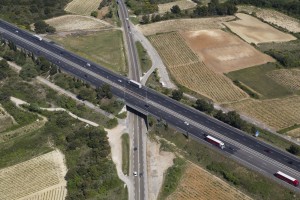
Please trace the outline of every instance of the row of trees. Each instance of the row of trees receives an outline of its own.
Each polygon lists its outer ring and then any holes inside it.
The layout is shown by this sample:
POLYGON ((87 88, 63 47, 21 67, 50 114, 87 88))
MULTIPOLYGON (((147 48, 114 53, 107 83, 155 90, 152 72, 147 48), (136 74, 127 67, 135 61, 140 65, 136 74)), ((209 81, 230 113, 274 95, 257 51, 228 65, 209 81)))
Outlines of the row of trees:
POLYGON ((56 29, 48 24, 44 21, 40 20, 41 21, 36 21, 38 22, 34 23, 35 28, 35 32, 39 34, 48 33, 53 33, 57 30, 56 29))
POLYGON ((276 50, 272 49, 270 50, 265 52, 273 57, 281 64, 285 67, 287 68, 291 68, 300 67, 300 62, 299 58, 300 54, 299 50, 276 50))
POLYGON ((237 10, 237 8, 234 3, 230 2, 220 3, 216 0, 214 0, 206 6, 204 5, 199 5, 194 9, 190 11, 186 10, 182 11, 178 5, 174 5, 170 10, 170 12, 166 12, 164 15, 158 14, 146 15, 142 16, 142 20, 141 23, 146 24, 152 22, 158 22, 158 21, 171 19, 178 18, 184 18, 188 17, 192 18, 201 17, 211 16, 224 15, 233 15, 237 10))

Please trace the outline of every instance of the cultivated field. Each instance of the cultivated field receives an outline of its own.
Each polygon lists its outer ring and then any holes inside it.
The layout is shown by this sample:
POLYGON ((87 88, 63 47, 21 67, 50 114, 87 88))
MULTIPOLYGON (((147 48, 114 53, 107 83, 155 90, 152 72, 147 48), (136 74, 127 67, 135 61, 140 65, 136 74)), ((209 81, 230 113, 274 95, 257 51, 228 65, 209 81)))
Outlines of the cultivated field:
POLYGON ((76 15, 63 15, 65 16, 61 16, 46 20, 46 23, 56 28, 56 31, 60 32, 61 31, 65 31, 84 30, 97 30, 101 29, 106 28, 109 26, 106 22, 100 20, 93 17, 76 15))
POLYGON ((67 171, 64 162, 64 157, 62 153, 58 151, 53 151, 43 155, 24 162, 10 167, 5 168, 0 171, 0 192, 1 200, 25 199, 36 199, 61 200, 65 199, 66 191, 66 181, 63 179, 67 171), (37 198, 40 196, 41 198, 37 198))
POLYGON ((246 12, 250 14, 255 13, 256 17, 257 17, 269 23, 283 28, 291 32, 300 32, 300 21, 297 19, 293 18, 289 16, 274 10, 258 8, 258 7, 244 5, 240 5, 239 7, 238 5, 238 11, 241 12, 246 12))
POLYGON ((224 22, 225 25, 232 31, 238 35, 247 42, 249 43, 253 43, 257 44, 259 43, 274 42, 283 42, 293 40, 297 39, 296 38, 290 34, 284 33, 261 21, 249 15, 241 13, 237 13, 236 15, 240 20, 233 21, 229 22, 224 22))
POLYGON ((243 113, 264 123, 277 130, 280 130, 294 125, 295 124, 300 124, 300 96, 292 96, 285 98, 280 99, 264 100, 262 101, 250 99, 230 104, 224 105, 234 109, 241 113, 243 113))
POLYGON ((205 65, 198 57, 187 45, 182 37, 179 33, 173 32, 174 33, 161 34, 148 37, 166 64, 171 73, 178 83, 200 94, 212 99, 217 102, 230 102, 240 100, 248 97, 246 94, 238 88, 232 84, 230 80, 221 74, 216 73, 205 65))
MULTIPOLYGON (((13 120, 11 116, 3 109, 5 108, 2 108, 1 104, 0 107, 0 132, 5 130, 11 126, 13 125, 13 120)), ((1 134, 0 136, 1 138, 1 134)))
POLYGON ((192 31, 199 30, 214 29, 218 29, 225 28, 225 26, 221 23, 235 19, 235 17, 233 16, 227 16, 225 17, 204 18, 192 19, 177 19, 158 22, 145 25, 139 25, 137 26, 144 35, 152 35, 158 33, 177 31, 192 31))
POLYGON ((184 10, 192 8, 196 6, 197 4, 194 2, 190 0, 178 0, 180 1, 169 2, 171 3, 158 4, 158 12, 161 13, 170 12, 170 10, 173 6, 178 5, 182 11, 183 10, 184 10))
POLYGON ((280 69, 278 70, 274 70, 267 74, 270 77, 279 84, 284 86, 293 91, 297 91, 300 90, 300 70, 298 69, 280 69))
POLYGON ((224 73, 257 65, 260 65, 269 62, 274 62, 275 60, 269 56, 264 54, 260 52, 250 45, 237 37, 229 33, 227 33, 221 30, 202 30, 198 31, 189 31, 181 33, 184 38, 191 49, 198 54, 201 59, 208 67, 212 68, 216 72, 224 73))
POLYGON ((102 0, 73 0, 66 6, 65 11, 76 14, 83 15, 90 15, 92 11, 96 11, 98 8, 102 0))
POLYGON ((178 187, 173 194, 171 194, 166 200, 180 200, 184 199, 195 200, 250 200, 251 198, 239 191, 222 180, 216 177, 194 164, 188 164, 187 168, 180 182, 178 187))

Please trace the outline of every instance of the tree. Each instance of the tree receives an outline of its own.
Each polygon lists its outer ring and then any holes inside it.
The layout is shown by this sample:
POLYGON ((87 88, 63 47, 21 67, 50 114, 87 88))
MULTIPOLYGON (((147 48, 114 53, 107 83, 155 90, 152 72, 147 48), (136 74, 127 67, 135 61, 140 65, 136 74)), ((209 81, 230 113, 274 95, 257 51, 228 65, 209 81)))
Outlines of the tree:
POLYGON ((9 65, 5 59, 2 59, 0 62, 0 69, 3 68, 4 69, 8 69, 9 67, 9 65))
POLYGON ((211 113, 214 109, 213 104, 202 99, 197 99, 195 103, 196 103, 195 107, 196 109, 204 112, 211 113))
POLYGON ((24 66, 20 72, 19 76, 25 80, 30 81, 31 79, 36 77, 37 75, 38 77, 38 73, 37 70, 33 67, 35 66, 24 66))
POLYGON ((172 98, 178 101, 180 101, 181 100, 183 96, 183 92, 180 90, 173 90, 172 93, 172 98))
POLYGON ((78 97, 79 99, 86 100, 93 100, 93 94, 91 90, 87 88, 82 88, 79 92, 78 97))
POLYGON ((300 147, 294 144, 293 144, 286 150, 289 152, 295 155, 299 155, 300 151, 300 147))
POLYGON ((111 99, 113 95, 112 96, 111 88, 109 84, 103 84, 101 87, 97 88, 96 93, 97 91, 97 98, 99 99, 106 98, 111 99))
POLYGON ((142 23, 144 24, 148 24, 150 20, 149 19, 149 15, 143 15, 142 18, 142 23))
POLYGON ((35 28, 35 32, 38 33, 46 33, 46 29, 48 25, 45 21, 39 20, 41 21, 36 21, 38 22, 34 23, 35 28))
POLYGON ((175 5, 170 9, 173 14, 180 14, 181 12, 181 10, 179 6, 177 5, 175 5))
POLYGON ((98 14, 98 12, 96 11, 92 11, 91 14, 91 16, 97 18, 98 14))

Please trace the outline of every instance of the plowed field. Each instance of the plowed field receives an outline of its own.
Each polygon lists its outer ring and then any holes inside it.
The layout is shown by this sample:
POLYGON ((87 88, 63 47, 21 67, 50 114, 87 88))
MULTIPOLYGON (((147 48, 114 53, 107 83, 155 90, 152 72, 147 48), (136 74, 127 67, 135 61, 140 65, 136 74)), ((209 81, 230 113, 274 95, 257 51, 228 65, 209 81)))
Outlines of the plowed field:
POLYGON ((36 199, 43 196, 43 198, 38 199, 61 200, 65 199, 66 191, 66 181, 63 179, 66 174, 66 169, 64 165, 63 155, 58 151, 53 151, 43 155, 24 162, 10 167, 5 168, 0 171, 0 194, 1 200, 10 200, 22 198, 29 199, 36 199), (44 198, 46 194, 48 198, 44 198))
POLYGON ((184 38, 191 49, 199 55, 199 56, 207 66, 213 69, 217 72, 225 73, 257 65, 260 65, 269 62, 274 62, 275 60, 269 56, 262 53, 258 51, 253 47, 232 34, 227 33, 221 30, 201 30, 199 31, 190 31, 181 33, 184 38))
POLYGON ((233 21, 229 22, 224 22, 225 25, 235 33, 247 42, 249 43, 253 43, 257 44, 259 43, 274 42, 283 42, 297 39, 295 37, 289 34, 282 32, 263 22, 249 15, 241 13, 237 13, 236 15, 240 20, 233 21))
POLYGON ((231 105, 226 105, 238 111, 254 118, 278 130, 289 127, 295 124, 300 124, 300 96, 293 96, 289 97, 280 99, 264 100, 262 101, 250 99, 230 104, 231 105))
POLYGON ((202 169, 194 164, 189 164, 178 187, 175 192, 168 197, 167 200, 180 200, 184 199, 195 200, 250 200, 251 198, 236 189, 220 179, 214 176, 208 172, 202 169))
POLYGON ((193 51, 189 48, 180 34, 175 32, 171 33, 155 35, 148 37, 160 55, 174 77, 179 83, 186 87, 207 97, 212 99, 217 102, 230 102, 239 100, 247 98, 247 94, 246 94, 238 88, 227 78, 221 74, 215 72, 205 65, 193 51))
POLYGON ((81 15, 90 15, 92 11, 96 11, 100 4, 100 2, 103 0, 73 0, 66 6, 65 11, 72 13, 78 14, 81 15))

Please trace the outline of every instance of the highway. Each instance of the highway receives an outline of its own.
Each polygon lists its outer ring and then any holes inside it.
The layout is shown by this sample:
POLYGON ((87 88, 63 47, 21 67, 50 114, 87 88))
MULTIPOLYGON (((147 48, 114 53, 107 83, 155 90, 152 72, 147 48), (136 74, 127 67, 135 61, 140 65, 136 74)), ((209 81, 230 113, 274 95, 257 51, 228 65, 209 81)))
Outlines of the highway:
MULTIPOLYGON (((143 142, 144 133, 143 132, 143 122, 141 117, 133 113, 129 114, 134 116, 128 118, 133 120, 128 122, 130 123, 133 122, 133 145, 134 149, 133 154, 133 159, 130 161, 133 162, 133 171, 129 174, 137 173, 137 176, 134 176, 134 200, 142 200, 147 199, 147 194, 145 185, 145 181, 146 181, 145 177, 147 177, 146 170, 146 163, 143 163, 147 160, 144 156, 144 151, 146 151, 146 146, 143 142)), ((124 33, 125 39, 127 47, 129 74, 130 79, 140 82, 140 76, 139 69, 140 69, 138 56, 134 41, 132 37, 131 30, 129 22, 129 17, 127 9, 123 0, 118 0, 119 10, 118 8, 119 13, 119 17, 122 22, 124 33)))
POLYGON ((171 125, 194 138, 201 143, 212 146, 203 140, 205 134, 209 134, 223 141, 226 147, 225 150, 220 151, 247 166, 254 169, 286 186, 295 191, 300 192, 299 187, 294 187, 278 179, 274 178, 273 174, 277 171, 281 171, 300 180, 300 163, 299 159, 288 153, 280 150, 262 142, 251 136, 192 108, 173 100, 146 87, 139 88, 127 82, 127 78, 112 72, 92 62, 78 56, 44 40, 40 41, 31 34, 12 25, 0 20, 0 32, 3 38, 13 41, 14 43, 23 48, 43 56, 60 67, 64 71, 80 78, 95 86, 99 86, 104 83, 110 84, 113 94, 123 99, 127 105, 144 113, 148 113, 164 120, 171 125), (189 122, 188 126, 183 122, 189 122), (227 148, 231 146, 234 150, 227 148))

